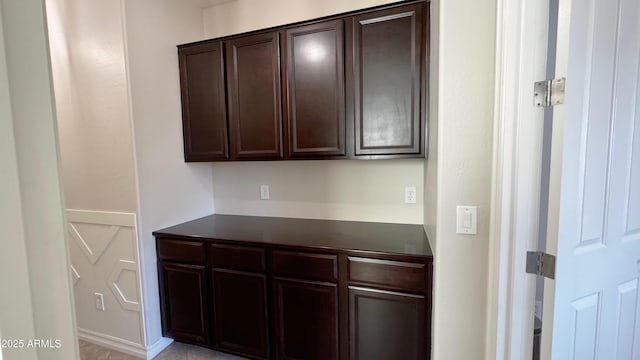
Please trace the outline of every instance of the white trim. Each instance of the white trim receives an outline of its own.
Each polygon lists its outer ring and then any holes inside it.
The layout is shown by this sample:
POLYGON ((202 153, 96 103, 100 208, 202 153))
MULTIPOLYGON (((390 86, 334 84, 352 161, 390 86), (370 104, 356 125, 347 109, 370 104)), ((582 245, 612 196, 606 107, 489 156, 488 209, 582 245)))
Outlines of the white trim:
MULTIPOLYGON (((136 262, 122 259, 119 259, 109 276, 107 281, 107 285, 120 305, 122 309, 135 312, 141 312, 142 310, 139 301, 127 299, 125 295, 117 284, 119 278, 123 271, 130 271, 137 275, 138 275, 138 265, 136 262)), ((137 298, 140 298, 139 294, 137 298)))
POLYGON ((90 210, 66 209, 66 218, 68 222, 79 223, 85 223, 100 224, 116 226, 135 227, 136 225, 136 214, 134 213, 114 212, 90 210))
POLYGON ((536 248, 539 207, 540 175, 543 114, 541 109, 533 107, 532 88, 536 77, 544 78, 544 67, 540 62, 546 58, 546 37, 548 18, 548 4, 527 2, 523 0, 497 0, 495 103, 492 194, 491 199, 490 247, 489 251, 487 325, 485 358, 500 360, 531 358, 532 348, 533 311, 535 292, 535 278, 524 273, 525 252, 536 248))
MULTIPOLYGON (((141 196, 140 175, 136 142, 136 138, 132 92, 132 86, 128 37, 126 0, 120 0, 122 25, 122 34, 125 70, 127 93, 127 107, 131 137, 131 143, 133 158, 135 183, 136 205, 137 215, 135 222, 137 228, 134 235, 136 238, 136 245, 135 250, 138 261, 138 272, 140 281, 138 285, 141 320, 141 327, 145 345, 150 343, 151 332, 157 331, 161 333, 160 329, 149 329, 147 326, 147 313, 149 310, 146 295, 146 291, 149 286, 145 268, 149 260, 145 258, 143 244, 144 238, 142 222, 142 205, 141 196)), ((159 343, 164 338, 160 337, 151 347, 159 343)))
POLYGON ((506 49, 507 36, 517 36, 514 32, 505 31, 506 24, 513 14, 509 13, 507 6, 509 1, 497 0, 496 9, 496 48, 495 95, 492 174, 491 208, 489 238, 494 240, 489 243, 488 266, 488 285, 487 322, 485 358, 500 360, 504 359, 506 342, 504 329, 507 325, 507 309, 504 303, 509 282, 505 277, 509 273, 501 271, 508 262, 506 255, 509 243, 505 239, 509 229, 503 229, 503 205, 511 203, 511 192, 509 185, 506 180, 510 177, 503 175, 512 173, 512 162, 503 158, 513 153, 504 149, 514 146, 511 144, 505 145, 505 138, 508 142, 512 138, 504 136, 506 124, 504 120, 506 111, 504 103, 511 104, 515 102, 516 93, 510 92, 505 93, 504 89, 508 73, 507 69, 508 59, 505 55, 506 49))
POLYGON ((520 41, 521 33, 518 25, 521 19, 522 1, 497 0, 497 24, 495 110, 494 127, 493 171, 490 230, 490 239, 496 239, 490 243, 489 260, 489 285, 488 294, 486 351, 485 358, 500 360, 508 359, 510 339, 511 335, 509 320, 511 311, 510 294, 513 290, 511 279, 512 266, 510 257, 512 233, 511 215, 514 199, 513 181, 516 163, 514 156, 516 149, 516 129, 512 120, 517 117, 517 107, 519 92, 518 86, 520 54, 520 49, 516 44, 520 41))
MULTIPOLYGON (((565 106, 554 107, 553 116, 553 122, 550 167, 547 233, 547 253, 557 254, 558 243, 561 181, 564 137, 564 127, 566 119, 565 106)), ((556 48, 556 77, 567 77, 568 71, 570 35, 570 27, 572 0, 558 0, 558 22, 556 48)), ((543 324, 541 340, 541 359, 552 359, 552 345, 555 298, 555 280, 545 279, 544 287, 543 312, 543 324)))
POLYGON ((170 345, 173 343, 174 339, 163 337, 161 338, 153 344, 145 348, 144 346, 131 341, 85 329, 78 328, 78 338, 87 342, 143 359, 151 360, 157 356, 170 345))
POLYGON ((144 359, 148 359, 148 350, 142 345, 131 341, 108 335, 85 329, 78 328, 78 338, 85 341, 107 348, 144 359))
POLYGON ((153 344, 151 346, 147 347, 147 359, 150 360, 154 358, 170 345, 172 344, 174 340, 170 338, 162 337, 157 341, 153 344))

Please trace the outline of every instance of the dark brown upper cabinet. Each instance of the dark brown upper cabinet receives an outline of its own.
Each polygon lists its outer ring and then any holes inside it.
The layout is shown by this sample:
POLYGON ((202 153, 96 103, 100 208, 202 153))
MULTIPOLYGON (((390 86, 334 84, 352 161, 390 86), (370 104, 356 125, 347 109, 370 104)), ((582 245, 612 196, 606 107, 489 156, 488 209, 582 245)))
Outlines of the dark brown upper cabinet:
POLYGON ((355 119, 355 155, 422 155, 424 146, 425 100, 426 40, 425 3, 418 3, 384 10, 368 12, 350 18, 348 27, 346 48, 352 51, 347 58, 348 90, 355 119))
POLYGON ((282 133, 279 32, 269 32, 235 38, 225 42, 226 62, 228 85, 229 136, 230 150, 230 158, 240 160, 281 159, 283 155, 282 142, 282 133))
POLYGON ((412 1, 366 9, 324 18, 179 46, 184 135, 185 161, 316 159, 375 159, 425 156, 427 100, 428 1, 412 1))
POLYGON ((186 161, 201 161, 224 160, 228 158, 226 104, 223 55, 222 42, 208 43, 179 49, 180 76, 182 104, 184 151, 186 161))
POLYGON ((285 30, 283 49, 286 61, 282 64, 285 81, 284 96, 286 147, 286 158, 303 158, 345 156, 345 150, 344 50, 344 21, 339 19, 303 26, 298 26, 285 30))

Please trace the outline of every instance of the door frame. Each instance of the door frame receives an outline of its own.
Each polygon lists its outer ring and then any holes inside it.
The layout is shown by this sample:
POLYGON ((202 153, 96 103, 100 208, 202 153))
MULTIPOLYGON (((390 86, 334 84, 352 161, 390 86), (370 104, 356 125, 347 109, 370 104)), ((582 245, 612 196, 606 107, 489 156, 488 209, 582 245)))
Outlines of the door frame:
POLYGON ((536 277, 525 273, 526 251, 537 250, 540 201, 541 169, 544 119, 544 109, 533 106, 533 83, 546 78, 546 56, 549 15, 549 1, 539 2, 528 2, 524 0, 497 0, 495 90, 490 237, 488 260, 488 292, 485 358, 499 360, 532 358, 536 277))
MULTIPOLYGON (((558 246, 561 180, 564 138, 563 134, 566 117, 565 107, 561 106, 553 109, 553 135, 551 145, 549 192, 547 234, 547 240, 546 247, 548 252, 556 253, 558 246)), ((572 0, 558 0, 558 24, 556 46, 555 78, 566 77, 568 72, 570 29, 570 20, 572 0)), ((553 320, 554 316, 555 281, 544 278, 544 297, 543 301, 545 309, 543 319, 541 341, 541 359, 551 359, 552 351, 553 320)))

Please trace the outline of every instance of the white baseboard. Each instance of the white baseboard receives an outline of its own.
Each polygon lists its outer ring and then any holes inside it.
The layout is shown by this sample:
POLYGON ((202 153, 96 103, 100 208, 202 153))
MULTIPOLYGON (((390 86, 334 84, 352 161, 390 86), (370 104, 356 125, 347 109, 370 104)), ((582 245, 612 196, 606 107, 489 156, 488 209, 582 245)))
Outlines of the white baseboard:
POLYGON ((147 360, 151 360, 155 357, 166 348, 173 342, 173 339, 163 337, 157 341, 146 349, 146 358, 147 360))
POLYGON ((173 342, 173 339, 163 337, 150 346, 146 348, 142 345, 123 339, 89 330, 78 328, 78 338, 85 341, 110 349, 143 359, 150 360, 154 358, 165 349, 173 342))
POLYGON ((107 348, 143 359, 152 359, 147 357, 148 351, 143 345, 135 343, 131 341, 85 329, 78 328, 78 338, 85 341, 107 348))

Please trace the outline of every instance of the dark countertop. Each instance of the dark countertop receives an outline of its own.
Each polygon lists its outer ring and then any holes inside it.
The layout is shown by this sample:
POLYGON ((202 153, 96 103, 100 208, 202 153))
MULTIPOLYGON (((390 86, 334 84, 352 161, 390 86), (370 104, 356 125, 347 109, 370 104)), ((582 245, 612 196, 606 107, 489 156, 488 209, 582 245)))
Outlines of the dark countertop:
POLYGON ((285 247, 373 252, 394 255, 432 258, 432 252, 422 225, 365 222, 249 216, 226 215, 215 214, 153 232, 153 236, 162 236, 248 242, 260 244, 280 245, 285 247))

